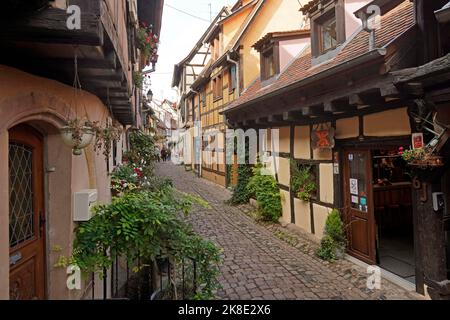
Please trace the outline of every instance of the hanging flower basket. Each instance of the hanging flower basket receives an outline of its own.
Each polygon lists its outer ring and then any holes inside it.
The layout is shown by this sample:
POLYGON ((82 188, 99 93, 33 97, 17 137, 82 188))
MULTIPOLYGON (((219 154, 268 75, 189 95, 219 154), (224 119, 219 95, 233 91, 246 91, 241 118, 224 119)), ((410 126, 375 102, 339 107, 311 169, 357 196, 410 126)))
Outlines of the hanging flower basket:
POLYGON ((423 169, 430 168, 440 167, 444 165, 444 161, 443 157, 436 155, 432 154, 432 153, 425 149, 416 149, 408 150, 404 151, 404 149, 400 147, 399 153, 406 162, 410 166, 423 169))
POLYGON ((61 128, 60 131, 63 142, 73 150, 73 155, 81 155, 81 150, 87 147, 92 141, 95 133, 91 125, 87 122, 83 124, 78 118, 73 120, 69 121, 68 125, 61 128))

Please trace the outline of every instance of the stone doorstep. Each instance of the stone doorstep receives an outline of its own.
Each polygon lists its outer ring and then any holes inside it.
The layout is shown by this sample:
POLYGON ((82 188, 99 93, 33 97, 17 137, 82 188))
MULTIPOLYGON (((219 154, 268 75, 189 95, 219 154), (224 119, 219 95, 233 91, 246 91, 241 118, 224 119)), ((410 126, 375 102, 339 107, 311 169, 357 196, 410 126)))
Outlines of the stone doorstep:
MULTIPOLYGON (((417 293, 415 285, 408 281, 382 268, 380 268, 381 270, 381 274, 382 278, 400 287, 405 290, 414 294, 423 299, 431 300, 429 296, 423 296, 417 293)), ((367 269, 370 265, 358 259, 347 254, 345 256, 345 260, 346 260, 362 268, 367 269)))

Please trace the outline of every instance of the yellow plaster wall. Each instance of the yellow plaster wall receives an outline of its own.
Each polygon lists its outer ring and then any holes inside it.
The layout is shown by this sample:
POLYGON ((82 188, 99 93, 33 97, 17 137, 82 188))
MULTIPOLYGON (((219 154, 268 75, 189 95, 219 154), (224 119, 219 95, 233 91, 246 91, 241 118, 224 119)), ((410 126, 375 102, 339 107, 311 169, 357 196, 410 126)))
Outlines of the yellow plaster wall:
POLYGON ((280 189, 281 200, 282 204, 282 216, 280 219, 280 223, 286 224, 291 223, 291 211, 290 198, 290 194, 288 191, 282 190, 280 189))
POLYGON ((402 108, 400 109, 390 110, 374 114, 364 116, 364 136, 398 136, 407 135, 411 134, 411 129, 409 119, 407 112, 407 108, 402 108))
POLYGON ((326 220, 330 211, 330 209, 319 205, 317 204, 313 204, 314 225, 315 232, 315 236, 320 239, 323 237, 324 229, 326 220))
POLYGON ((278 134, 279 140, 278 144, 274 143, 275 148, 275 152, 288 153, 290 152, 290 127, 282 127, 280 128, 274 128, 274 130, 278 130, 278 134))
POLYGON ((278 170, 278 182, 283 185, 289 187, 290 183, 290 160, 287 158, 278 157, 278 163, 279 167, 277 168, 278 170))
POLYGON ((333 168, 333 164, 321 164, 319 165, 320 177, 320 201, 327 203, 333 204, 334 200, 334 181, 333 168))
POLYGON ((304 159, 308 160, 311 158, 310 145, 310 127, 308 126, 296 126, 295 129, 294 153, 294 157, 300 159, 304 159))
POLYGON ((294 200, 295 220, 295 224, 309 233, 311 233, 311 217, 310 206, 309 202, 306 202, 296 198, 294 200))
MULTIPOLYGON (((270 1, 266 1, 262 8, 253 22, 251 26, 241 40, 241 45, 243 45, 244 65, 244 88, 248 87, 251 82, 259 76, 260 70, 259 52, 256 51, 252 46, 267 33, 277 31, 287 31, 299 29, 302 18, 302 14, 299 10, 300 6, 297 1, 289 0, 272 0, 270 1)), ((306 4, 310 0, 301 0, 301 4, 306 4)))
POLYGON ((240 27, 247 17, 251 12, 254 6, 250 6, 233 17, 229 19, 223 23, 223 47, 226 48, 230 43, 230 42, 236 34, 240 27))
POLYGON ((359 117, 351 117, 353 118, 348 118, 340 119, 336 121, 336 139, 341 139, 354 138, 359 136, 359 117))

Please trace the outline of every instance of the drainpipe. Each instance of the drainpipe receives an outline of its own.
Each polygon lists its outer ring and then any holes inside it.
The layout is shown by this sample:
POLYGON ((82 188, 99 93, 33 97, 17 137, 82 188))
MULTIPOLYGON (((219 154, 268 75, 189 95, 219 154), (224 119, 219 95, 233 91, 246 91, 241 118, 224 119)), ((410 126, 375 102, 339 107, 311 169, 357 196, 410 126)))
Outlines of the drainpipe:
POLYGON ((368 21, 368 17, 364 17, 362 20, 362 26, 363 30, 369 33, 369 51, 371 51, 375 49, 376 41, 375 27, 369 27, 368 21))
MULTIPOLYGON (((203 140, 202 133, 201 123, 200 104, 200 98, 199 96, 198 111, 198 119, 197 123, 199 124, 199 130, 200 146, 199 165, 198 173, 198 177, 200 178, 202 173, 202 138, 203 140)), ((199 92, 194 90, 191 87, 191 91, 198 95, 200 94, 199 92)))

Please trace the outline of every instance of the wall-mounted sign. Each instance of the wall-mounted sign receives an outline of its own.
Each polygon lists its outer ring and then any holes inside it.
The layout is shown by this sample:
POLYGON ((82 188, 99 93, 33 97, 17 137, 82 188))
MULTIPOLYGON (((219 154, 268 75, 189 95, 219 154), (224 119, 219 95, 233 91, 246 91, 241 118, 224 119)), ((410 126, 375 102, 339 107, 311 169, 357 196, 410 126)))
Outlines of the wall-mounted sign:
POLYGON ((335 144, 335 129, 330 126, 323 125, 319 125, 318 127, 312 129, 311 135, 312 145, 313 149, 330 149, 334 148, 335 144))
POLYGON ((412 143, 413 149, 422 149, 424 146, 424 140, 423 133, 413 133, 412 136, 412 143))

